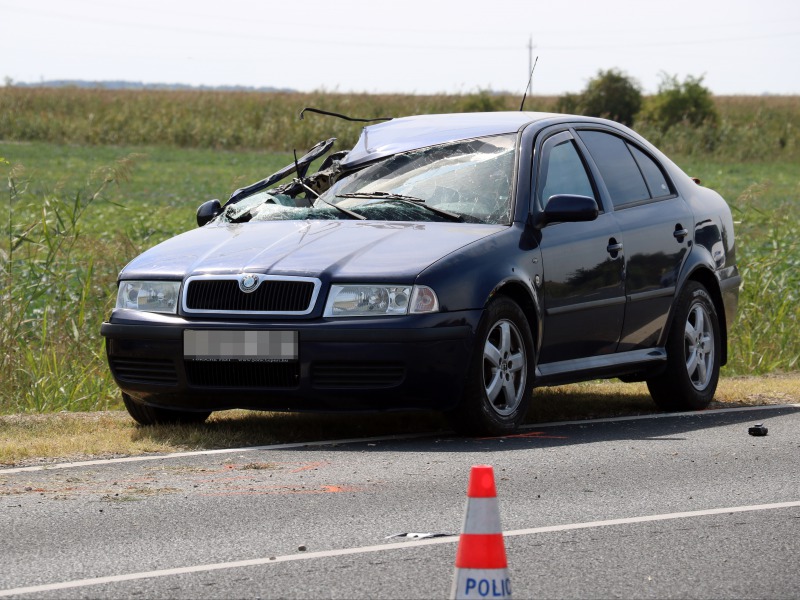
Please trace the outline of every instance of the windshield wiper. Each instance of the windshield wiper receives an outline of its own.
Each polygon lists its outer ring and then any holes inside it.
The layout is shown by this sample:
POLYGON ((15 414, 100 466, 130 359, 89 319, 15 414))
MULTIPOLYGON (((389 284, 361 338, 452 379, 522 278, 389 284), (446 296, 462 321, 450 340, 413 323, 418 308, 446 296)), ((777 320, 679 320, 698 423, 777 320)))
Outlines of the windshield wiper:
POLYGON ((340 194, 335 195, 340 198, 371 199, 377 199, 389 201, 399 201, 412 203, 434 213, 444 216, 454 221, 463 222, 463 216, 459 214, 448 211, 435 207, 427 205, 423 199, 411 196, 381 191, 373 192, 359 192, 340 194))
POLYGON ((366 217, 362 215, 333 203, 328 201, 321 197, 318 197, 318 199, 323 201, 326 205, 330 206, 347 215, 354 219, 362 220, 366 220, 366 217))

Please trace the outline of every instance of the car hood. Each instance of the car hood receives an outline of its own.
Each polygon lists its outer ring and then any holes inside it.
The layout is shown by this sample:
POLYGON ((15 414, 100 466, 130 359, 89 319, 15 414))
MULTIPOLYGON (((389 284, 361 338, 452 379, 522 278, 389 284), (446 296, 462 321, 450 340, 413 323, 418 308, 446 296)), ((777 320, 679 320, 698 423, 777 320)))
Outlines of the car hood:
POLYGON ((507 228, 502 225, 368 221, 348 221, 279 221, 205 226, 185 233, 170 239, 143 253, 128 264, 119 276, 123 279, 170 279, 202 274, 231 274, 247 272, 359 280, 396 278, 399 282, 407 282, 437 260, 473 242, 507 228))

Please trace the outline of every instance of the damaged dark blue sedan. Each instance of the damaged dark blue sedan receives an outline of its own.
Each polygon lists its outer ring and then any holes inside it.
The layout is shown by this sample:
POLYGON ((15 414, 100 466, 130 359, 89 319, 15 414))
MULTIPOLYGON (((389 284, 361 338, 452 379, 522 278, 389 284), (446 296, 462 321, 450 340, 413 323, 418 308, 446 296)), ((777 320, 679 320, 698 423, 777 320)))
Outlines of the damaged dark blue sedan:
POLYGON ((132 417, 140 423, 204 421, 211 411, 234 408, 292 411, 431 409, 445 412, 459 433, 502 434, 519 427, 535 395, 532 388, 598 378, 646 381, 654 401, 665 410, 703 409, 713 399, 721 367, 727 360, 728 329, 736 312, 739 285, 731 213, 722 197, 689 177, 647 141, 628 128, 608 120, 546 113, 512 112, 411 116, 365 127, 355 148, 331 153, 334 140, 326 140, 276 174, 234 193, 224 205, 212 200, 198 208, 198 227, 146 251, 121 270, 116 306, 103 328, 110 367, 132 417), (309 175, 311 161, 322 165, 309 175))

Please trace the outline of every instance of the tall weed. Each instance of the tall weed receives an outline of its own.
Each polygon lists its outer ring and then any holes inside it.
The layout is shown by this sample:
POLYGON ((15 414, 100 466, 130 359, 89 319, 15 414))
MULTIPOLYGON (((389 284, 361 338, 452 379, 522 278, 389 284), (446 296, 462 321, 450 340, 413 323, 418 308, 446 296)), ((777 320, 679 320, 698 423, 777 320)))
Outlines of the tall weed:
MULTIPOLYGON (((443 95, 433 96, 342 94, 319 92, 305 94, 240 92, 120 90, 64 88, 19 88, 0 86, 0 139, 11 141, 43 141, 87 145, 158 145, 223 149, 258 149, 285 152, 298 148, 309 148, 322 139, 337 136, 340 148, 353 146, 364 124, 307 114, 303 120, 298 119, 301 109, 310 106, 361 118, 396 117, 418 114, 483 110, 517 110, 518 97, 488 94, 485 90, 466 95, 443 95)), ((529 99, 526 107, 532 110, 545 104, 546 100, 529 99)))
MULTIPOLYGON (((224 149, 257 149, 279 152, 308 148, 320 140, 337 136, 339 149, 352 146, 364 125, 308 113, 302 121, 298 117, 303 107, 312 106, 360 118, 399 117, 408 115, 486 110, 518 110, 520 98, 515 95, 495 94, 485 89, 462 95, 389 95, 343 94, 321 91, 307 93, 123 90, 72 88, 23 88, 0 86, 0 139, 10 141, 37 141, 86 145, 151 145, 224 149)), ((741 160, 800 157, 800 96, 720 96, 712 99, 720 121, 708 121, 701 125, 684 121, 666 130, 643 113, 635 121, 633 127, 670 155, 712 155, 718 158, 741 160)), ((558 111, 558 98, 530 96, 524 108, 531 111, 558 111)))
POLYGON ((775 96, 771 97, 715 97, 714 101, 720 116, 719 121, 710 120, 698 125, 685 121, 672 126, 666 131, 657 122, 647 121, 644 117, 636 120, 635 129, 668 155, 700 156, 739 161, 761 161, 773 159, 800 159, 800 97, 775 96))
POLYGON ((35 188, 21 167, 11 168, 8 177, 8 211, 4 244, 0 248, 0 294, 3 308, 0 320, 0 412, 104 409, 108 407, 113 384, 104 362, 98 326, 109 309, 109 293, 119 266, 117 260, 124 243, 124 235, 112 241, 83 235, 83 224, 91 208, 101 202, 108 186, 125 179, 133 161, 129 158, 93 174, 86 188, 70 194, 62 190, 49 191, 35 188))
POLYGON ((738 316, 731 329, 729 370, 737 374, 767 373, 775 371, 791 371, 800 368, 800 338, 797 334, 797 324, 800 320, 800 229, 796 199, 788 199, 771 210, 765 210, 761 198, 768 186, 764 184, 754 184, 745 190, 732 204, 737 221, 738 257, 738 262, 743 282, 740 292, 738 316))

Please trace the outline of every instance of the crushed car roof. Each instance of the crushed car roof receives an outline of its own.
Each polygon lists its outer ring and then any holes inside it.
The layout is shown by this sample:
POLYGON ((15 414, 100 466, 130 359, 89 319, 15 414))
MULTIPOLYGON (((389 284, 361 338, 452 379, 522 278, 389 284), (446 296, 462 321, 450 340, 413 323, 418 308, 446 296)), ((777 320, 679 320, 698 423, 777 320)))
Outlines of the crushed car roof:
POLYGON ((341 162, 341 167, 348 168, 389 155, 448 142, 493 135, 512 133, 532 122, 559 116, 552 113, 530 112, 489 112, 487 113, 467 113, 409 116, 395 119, 382 123, 365 127, 357 143, 349 153, 341 162))

